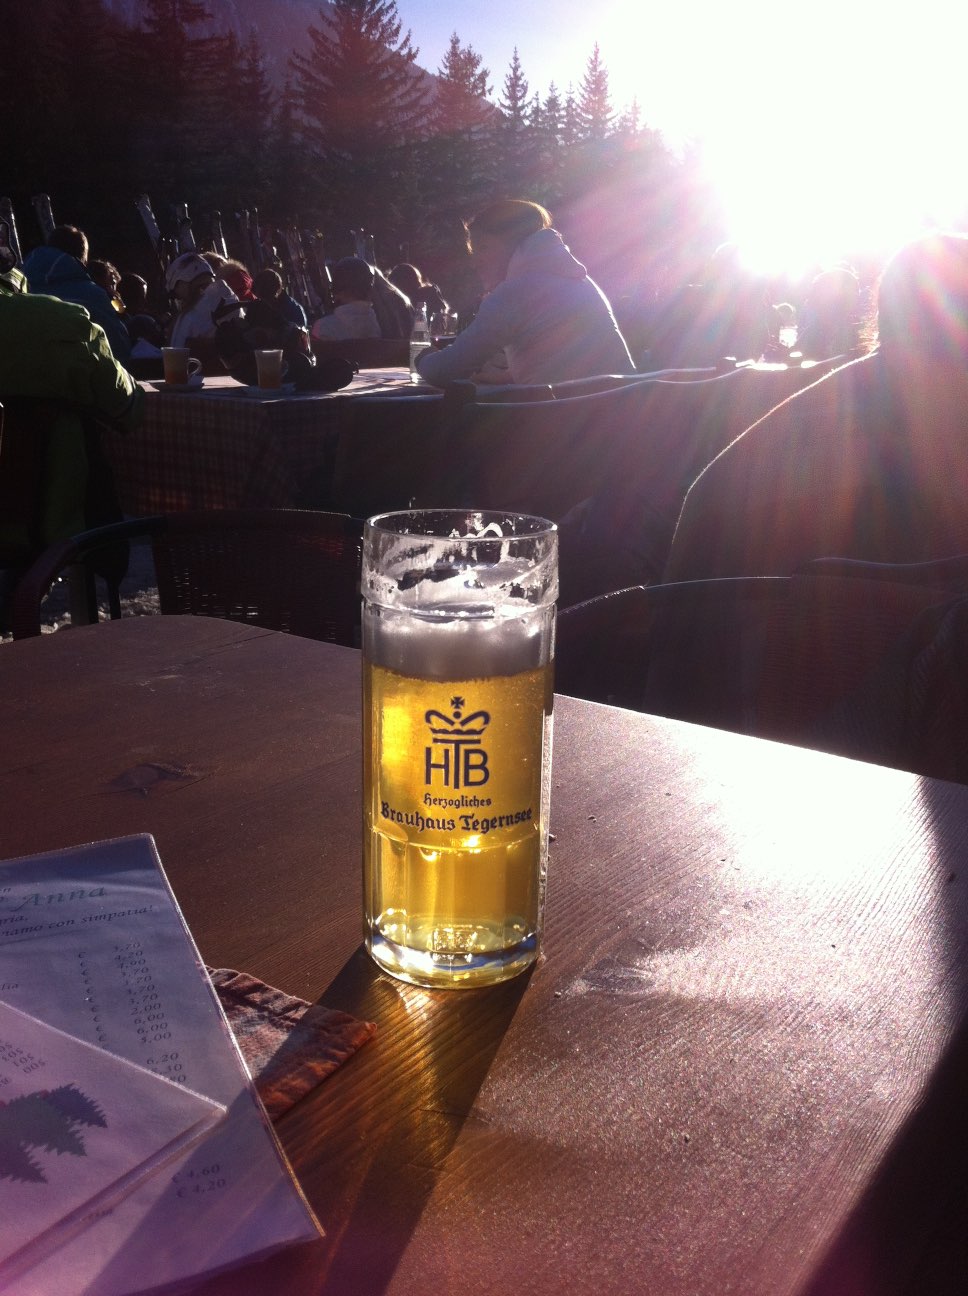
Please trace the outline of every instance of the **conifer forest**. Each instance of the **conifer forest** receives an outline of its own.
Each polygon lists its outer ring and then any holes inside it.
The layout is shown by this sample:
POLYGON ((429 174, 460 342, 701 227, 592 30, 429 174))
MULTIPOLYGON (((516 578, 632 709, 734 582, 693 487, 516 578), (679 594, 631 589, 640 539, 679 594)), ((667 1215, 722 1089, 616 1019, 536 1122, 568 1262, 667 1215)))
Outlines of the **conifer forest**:
POLYGON ((0 194, 12 200, 24 251, 41 240, 30 208, 34 194, 48 193, 57 219, 86 229, 93 252, 138 270, 151 253, 134 201, 147 193, 163 230, 172 229, 180 205, 187 205, 201 247, 208 242, 213 214, 219 212, 229 248, 244 213, 311 232, 333 258, 352 252, 352 230, 366 230, 382 267, 409 259, 454 290, 464 253, 462 221, 483 204, 501 196, 529 197, 545 205, 601 283, 616 296, 685 275, 719 238, 717 211, 702 182, 699 150, 674 153, 647 123, 648 104, 612 105, 606 68, 595 47, 579 85, 533 93, 516 51, 506 69, 489 69, 455 31, 440 67, 423 69, 395 0, 337 0, 319 13, 289 57, 284 79, 271 79, 259 39, 215 32, 205 0, 143 0, 137 27, 121 21, 102 0, 33 0, 10 7, 0 48, 0 111, 6 124, 0 170, 0 194))

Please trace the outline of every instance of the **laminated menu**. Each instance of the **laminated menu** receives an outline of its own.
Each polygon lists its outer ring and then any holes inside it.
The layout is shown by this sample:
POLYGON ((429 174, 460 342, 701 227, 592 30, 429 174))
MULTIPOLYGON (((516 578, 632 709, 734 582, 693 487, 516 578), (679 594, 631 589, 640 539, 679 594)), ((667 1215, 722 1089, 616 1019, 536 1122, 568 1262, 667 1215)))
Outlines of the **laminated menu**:
POLYGON ((53 1028, 0 1002, 0 1179, 5 1180, 0 1194, 0 1284, 28 1271, 99 1214, 119 1202, 141 1181, 159 1172, 201 1138, 227 1113, 225 1108, 147 1070, 53 1028))
POLYGON ((104 1185, 63 1217, 52 1204, 54 1233, 35 1245, 47 1216, 0 1233, 0 1259, 33 1248, 0 1271, 0 1291, 16 1296, 124 1296, 173 1286, 322 1234, 283 1156, 170 888, 150 836, 138 836, 0 863, 0 1060, 0 1077, 11 1075, 0 1096, 0 1150, 6 1092, 37 1072, 12 1079, 25 1054, 50 1060, 52 1080, 27 1086, 26 1095, 48 1092, 47 1109, 34 1104, 47 1132, 15 1137, 6 1164, 0 1151, 0 1218, 12 1208, 25 1186, 13 1171, 48 1173, 69 1156, 76 1171, 100 1142, 111 1104, 93 1094, 95 1062, 83 1083, 54 1068, 55 1040, 65 1056, 74 1041, 77 1067, 87 1045, 107 1073, 126 1064, 127 1100, 150 1117, 142 1148, 130 1148, 132 1164, 116 1178, 103 1169, 104 1185), (161 1106, 169 1106, 171 1144, 151 1145, 161 1106))

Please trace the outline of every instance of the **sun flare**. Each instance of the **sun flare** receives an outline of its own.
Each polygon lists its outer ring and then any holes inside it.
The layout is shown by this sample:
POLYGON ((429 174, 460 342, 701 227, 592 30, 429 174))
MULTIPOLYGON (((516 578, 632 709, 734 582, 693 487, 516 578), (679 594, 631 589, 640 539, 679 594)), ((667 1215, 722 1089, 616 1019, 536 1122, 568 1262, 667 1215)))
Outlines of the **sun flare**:
MULTIPOLYGON (((810 8, 772 15, 749 0, 704 15, 701 34, 676 69, 680 82, 688 81, 689 116, 684 135, 701 140, 707 173, 720 198, 729 238, 738 244, 750 266, 766 273, 795 273, 854 254, 880 257, 928 227, 964 227, 968 216, 968 174, 961 162, 965 121, 960 63, 968 16, 940 0, 926 0, 898 11, 873 0, 815 0, 810 8)), ((647 110, 649 96, 644 86, 640 100, 647 110)))

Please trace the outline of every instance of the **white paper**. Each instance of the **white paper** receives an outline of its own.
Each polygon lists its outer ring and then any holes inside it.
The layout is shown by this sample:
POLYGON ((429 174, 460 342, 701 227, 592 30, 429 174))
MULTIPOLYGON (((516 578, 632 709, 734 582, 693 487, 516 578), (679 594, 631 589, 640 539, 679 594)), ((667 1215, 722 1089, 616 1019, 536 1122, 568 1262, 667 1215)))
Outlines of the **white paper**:
POLYGON ((227 1107, 228 1115, 220 1126, 161 1173, 149 1179, 22 1280, 0 1289, 14 1296, 126 1296, 231 1265, 286 1244, 318 1237, 321 1232, 282 1155, 166 880, 150 836, 136 836, 0 864, 0 998, 48 1024, 113 1053, 227 1107))
POLYGON ((0 1002, 0 1283, 26 1271, 88 1224, 100 1212, 114 1205, 150 1175, 159 1172, 202 1137, 225 1115, 225 1108, 102 1049, 96 1048, 0 1002))

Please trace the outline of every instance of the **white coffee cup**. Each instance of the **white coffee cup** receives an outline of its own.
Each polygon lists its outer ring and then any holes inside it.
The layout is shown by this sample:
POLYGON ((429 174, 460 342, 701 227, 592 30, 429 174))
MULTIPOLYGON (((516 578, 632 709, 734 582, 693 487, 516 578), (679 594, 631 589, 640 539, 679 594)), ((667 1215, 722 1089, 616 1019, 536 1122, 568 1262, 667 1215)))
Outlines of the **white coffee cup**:
POLYGON ((162 354, 165 384, 176 386, 186 386, 191 378, 201 373, 202 365, 198 359, 190 357, 189 347, 162 347, 162 354))

